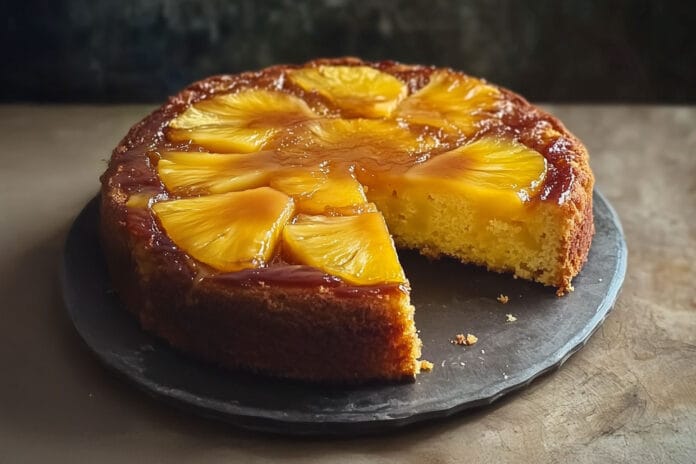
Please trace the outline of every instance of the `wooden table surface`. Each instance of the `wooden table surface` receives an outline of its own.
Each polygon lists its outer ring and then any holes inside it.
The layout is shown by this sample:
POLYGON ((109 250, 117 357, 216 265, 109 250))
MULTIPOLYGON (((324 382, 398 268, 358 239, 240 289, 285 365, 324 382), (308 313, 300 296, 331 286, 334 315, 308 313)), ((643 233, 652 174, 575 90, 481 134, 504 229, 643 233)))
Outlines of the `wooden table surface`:
POLYGON ((181 412, 151 399, 110 374, 88 352, 72 328, 61 300, 58 275, 62 244, 72 219, 98 190, 98 180, 112 149, 123 134, 150 109, 144 106, 0 106, 0 225, 0 318, 0 463, 64 462, 200 462, 401 462, 424 463, 469 462, 696 462, 696 150, 696 107, 548 105, 589 146, 598 187, 616 208, 622 220, 629 249, 629 264, 625 284, 614 311, 585 347, 557 371, 538 379, 528 388, 482 410, 438 422, 417 426, 389 435, 352 439, 289 438, 245 432, 181 412))

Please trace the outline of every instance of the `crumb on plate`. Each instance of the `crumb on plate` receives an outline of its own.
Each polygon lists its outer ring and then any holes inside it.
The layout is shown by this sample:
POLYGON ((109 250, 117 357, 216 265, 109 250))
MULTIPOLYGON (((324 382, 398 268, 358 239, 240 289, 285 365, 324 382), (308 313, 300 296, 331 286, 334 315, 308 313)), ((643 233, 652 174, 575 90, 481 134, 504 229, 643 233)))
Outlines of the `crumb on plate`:
POLYGON ((467 333, 466 335, 460 333, 456 335, 454 339, 449 341, 453 344, 458 345, 470 346, 476 343, 478 339, 475 335, 467 333))

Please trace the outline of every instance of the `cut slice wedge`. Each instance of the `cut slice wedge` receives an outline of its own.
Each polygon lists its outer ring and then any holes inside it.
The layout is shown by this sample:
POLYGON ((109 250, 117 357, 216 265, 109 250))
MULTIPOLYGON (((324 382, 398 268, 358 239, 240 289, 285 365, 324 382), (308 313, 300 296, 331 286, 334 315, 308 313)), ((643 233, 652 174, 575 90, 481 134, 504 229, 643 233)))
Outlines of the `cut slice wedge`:
POLYGON ((371 67, 363 66, 323 66, 293 70, 289 72, 290 80, 308 92, 316 92, 331 101, 346 113, 346 116, 381 117, 388 117, 398 103, 407 93, 407 88, 405 84, 396 78, 371 67))
POLYGON ((294 204, 291 198, 284 194, 268 187, 187 199, 166 201, 155 203, 152 208, 166 233, 178 247, 196 259, 220 271, 230 272, 262 266, 272 255, 282 230, 294 212, 294 204))
POLYGON ((157 166, 158 175, 168 190, 178 195, 195 195, 211 193, 223 193, 248 189, 268 185, 269 180, 278 166, 272 161, 273 153, 265 152, 246 154, 224 154, 189 152, 163 152, 157 166))
POLYGON ((412 123, 453 131, 459 131, 466 135, 471 135, 476 131, 478 122, 491 117, 493 112, 498 109, 501 99, 501 92, 496 88, 486 84, 482 80, 445 71, 439 71, 433 73, 428 84, 417 92, 402 101, 395 111, 394 116, 412 123))
POLYGON ((386 283, 405 283, 406 279, 391 238, 381 213, 373 212, 352 216, 317 216, 299 215, 293 224, 287 225, 283 232, 283 252, 290 261, 315 267, 357 285, 372 285, 386 283))
POLYGON ((302 121, 318 117, 303 100, 288 94, 275 91, 253 89, 219 96, 193 104, 170 123, 169 139, 177 142, 190 141, 214 151, 227 152, 249 152, 261 150, 266 142, 281 128, 302 121))

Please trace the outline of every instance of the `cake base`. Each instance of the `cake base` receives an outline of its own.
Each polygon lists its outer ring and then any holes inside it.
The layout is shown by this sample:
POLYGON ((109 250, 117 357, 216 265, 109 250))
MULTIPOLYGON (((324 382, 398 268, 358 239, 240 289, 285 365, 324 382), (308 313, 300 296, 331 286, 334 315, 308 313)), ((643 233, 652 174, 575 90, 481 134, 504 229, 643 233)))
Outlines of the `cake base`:
POLYGON ((102 362, 153 396, 205 416, 220 419, 245 428, 291 434, 369 434, 449 415, 477 406, 488 404, 508 393, 525 386, 541 374, 561 365, 568 357, 581 348, 612 308, 626 271, 626 248, 618 218, 604 198, 595 192, 594 201, 595 235, 587 264, 575 281, 576 291, 557 299, 552 288, 445 259, 431 262, 414 251, 399 254, 412 285, 412 302, 417 306, 416 321, 424 347, 423 357, 435 364, 432 372, 420 375, 415 383, 374 384, 357 387, 326 387, 219 369, 185 356, 143 331, 134 317, 127 312, 111 287, 98 237, 98 199, 91 201, 76 220, 67 238, 62 280, 65 303, 78 333, 102 362), (478 341, 474 346, 460 346, 449 343, 459 332, 476 334, 478 341), (502 293, 510 298, 505 305, 496 299, 502 293), (514 322, 505 322, 508 312, 518 319, 514 322))

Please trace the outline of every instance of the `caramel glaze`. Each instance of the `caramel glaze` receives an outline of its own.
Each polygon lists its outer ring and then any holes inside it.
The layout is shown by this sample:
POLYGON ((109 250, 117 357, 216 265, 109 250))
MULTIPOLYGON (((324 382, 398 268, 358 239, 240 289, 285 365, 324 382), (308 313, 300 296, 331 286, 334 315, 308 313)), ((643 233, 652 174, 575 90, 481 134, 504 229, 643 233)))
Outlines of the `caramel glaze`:
MULTIPOLYGON (((187 269, 191 279, 206 280, 211 284, 249 287, 268 285, 317 288, 347 296, 386 295, 404 291, 406 287, 396 284, 354 286, 314 268, 287 263, 276 257, 267 267, 231 273, 220 273, 194 260, 177 248, 165 234, 149 208, 131 208, 124 205, 131 194, 141 193, 160 198, 170 198, 169 194, 157 176, 155 163, 150 158, 151 152, 160 150, 207 151, 191 143, 172 143, 165 135, 169 122, 194 103, 215 95, 251 88, 281 90, 302 98, 319 114, 340 114, 340 110, 321 95, 306 92, 284 77, 287 70, 303 67, 294 65, 279 65, 256 72, 216 76, 194 83, 133 127, 114 151, 108 168, 101 178, 104 189, 116 202, 118 218, 132 236, 173 266, 187 269)), ((511 135, 522 143, 542 154, 547 159, 547 173, 543 186, 530 201, 553 201, 563 205, 577 180, 573 163, 585 153, 583 145, 567 131, 557 119, 533 106, 520 96, 502 88, 503 104, 496 120, 483 122, 473 138, 485 135, 511 135)), ((436 68, 406 65, 390 61, 367 63, 355 58, 315 60, 308 65, 368 65, 395 76, 406 83, 410 94, 426 85, 436 68)))

